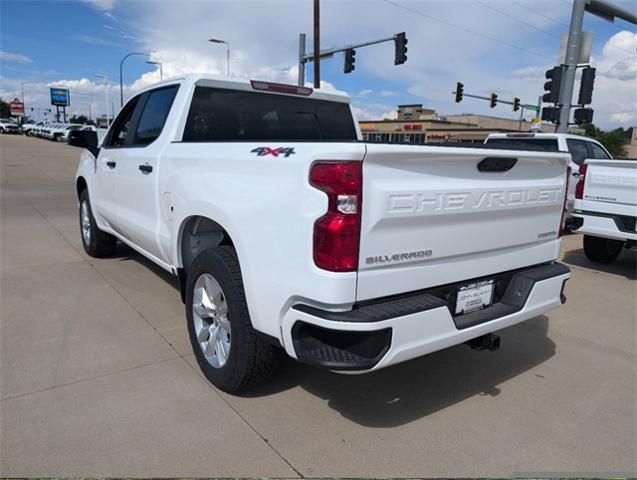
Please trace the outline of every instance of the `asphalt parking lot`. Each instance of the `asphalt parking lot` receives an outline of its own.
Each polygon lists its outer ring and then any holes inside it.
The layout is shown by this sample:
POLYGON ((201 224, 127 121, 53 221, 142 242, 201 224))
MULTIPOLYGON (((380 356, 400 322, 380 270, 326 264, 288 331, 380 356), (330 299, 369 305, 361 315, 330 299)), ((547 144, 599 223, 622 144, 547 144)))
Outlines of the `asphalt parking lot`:
POLYGON ((565 237, 562 260, 573 269, 564 307, 502 332, 502 348, 496 353, 478 353, 462 345, 366 376, 340 376, 285 360, 275 380, 241 398, 221 393, 202 378, 192 356, 176 280, 125 246, 120 246, 116 255, 107 259, 92 259, 82 252, 73 177, 80 150, 62 144, 18 136, 1 136, 0 431, 0 476, 258 476, 262 477, 335 476, 534 476, 568 474, 597 475, 637 473, 637 264, 635 252, 625 250, 615 264, 599 267, 586 261, 578 234, 565 237))

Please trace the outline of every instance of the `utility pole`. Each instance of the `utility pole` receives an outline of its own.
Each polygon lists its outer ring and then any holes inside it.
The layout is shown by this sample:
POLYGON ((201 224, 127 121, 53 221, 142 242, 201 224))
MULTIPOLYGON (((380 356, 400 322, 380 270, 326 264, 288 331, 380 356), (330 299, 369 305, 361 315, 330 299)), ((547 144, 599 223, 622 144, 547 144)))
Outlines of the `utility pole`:
POLYGON ((313 67, 314 77, 314 88, 320 88, 320 0, 314 0, 313 41, 313 47, 314 63, 313 67))
POLYGON ((559 99, 559 103, 561 107, 560 111, 559 120, 556 126, 556 132, 561 133, 567 133, 570 115, 572 97, 577 66, 579 58, 581 42, 583 18, 585 10, 586 0, 573 0, 573 4, 565 57, 565 64, 566 68, 561 80, 559 99))
POLYGON ((303 33, 299 33, 299 51, 298 74, 298 86, 304 86, 305 82, 305 58, 304 60, 305 55, 306 35, 303 33))
POLYGON ((582 39, 582 32, 583 16, 586 11, 611 22, 617 17, 635 25, 637 21, 637 16, 632 12, 616 6, 604 0, 573 0, 573 4, 564 63, 565 69, 561 82, 559 100, 560 111, 559 120, 556 126, 556 132, 567 134, 576 72, 578 64, 582 39))

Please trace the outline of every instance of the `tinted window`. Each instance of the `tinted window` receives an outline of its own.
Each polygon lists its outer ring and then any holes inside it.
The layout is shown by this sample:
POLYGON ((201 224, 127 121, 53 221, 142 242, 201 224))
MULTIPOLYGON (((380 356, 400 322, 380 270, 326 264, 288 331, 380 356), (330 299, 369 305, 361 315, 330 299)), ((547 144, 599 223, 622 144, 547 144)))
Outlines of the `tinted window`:
POLYGON ((105 143, 105 147, 111 147, 115 148, 124 146, 129 130, 131 120, 136 107, 139 100, 139 96, 130 100, 121 112, 119 114, 115 120, 110 130, 108 138, 105 143))
POLYGON ((556 139, 511 138, 496 138, 492 139, 488 139, 486 143, 490 148, 492 146, 498 148, 520 150, 554 152, 558 152, 558 144, 556 139))
POLYGON ((133 141, 133 145, 147 145, 153 142, 161 133, 179 86, 172 86, 150 92, 144 105, 143 110, 138 123, 133 141))
POLYGON ((592 158, 597 159, 610 159, 609 155, 605 152, 603 148, 596 144, 591 142, 589 142, 589 146, 591 150, 592 158))
POLYGON ((196 87, 183 135, 184 142, 280 140, 290 141, 343 140, 356 140, 355 124, 348 104, 343 103, 280 95, 203 87, 196 87))
POLYGON ((567 139, 567 146, 573 160, 577 165, 581 165, 588 156, 587 146, 587 142, 580 140, 567 139))

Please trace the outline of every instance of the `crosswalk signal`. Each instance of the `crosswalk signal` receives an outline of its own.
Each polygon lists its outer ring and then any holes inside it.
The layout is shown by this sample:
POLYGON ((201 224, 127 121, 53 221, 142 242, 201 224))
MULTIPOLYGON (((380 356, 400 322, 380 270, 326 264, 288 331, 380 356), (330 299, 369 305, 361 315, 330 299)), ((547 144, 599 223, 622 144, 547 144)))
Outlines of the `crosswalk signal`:
POLYGON ((395 39, 395 60, 394 64, 397 65, 406 63, 407 58, 406 54, 408 50, 406 46, 408 42, 405 32, 401 32, 396 35, 394 41, 395 39))
POLYGON ((463 97, 463 93, 464 87, 463 83, 459 82, 458 81, 456 85, 455 96, 455 102, 458 103, 462 101, 463 97))
POLYGON ((588 124, 592 123, 593 119, 593 109, 589 108, 579 108, 574 111, 574 121, 577 125, 588 124))
POLYGON ((545 78, 549 80, 544 84, 544 88, 545 92, 542 98, 545 103, 559 103, 559 96, 560 88, 562 77, 564 70, 564 66, 557 66, 545 72, 545 78))
POLYGON ((355 68, 355 58, 356 52, 354 49, 350 48, 345 50, 344 55, 344 73, 351 73, 355 68))
POLYGON ((560 112, 560 107, 543 107, 541 113, 541 118, 543 121, 547 121, 555 123, 559 122, 560 112))
POLYGON ((592 67, 583 68, 580 82, 580 86, 578 98, 578 105, 587 105, 592 103, 592 96, 594 84, 596 69, 592 67))
POLYGON ((497 104, 497 100, 498 96, 496 93, 491 93, 490 98, 490 108, 494 108, 497 104))
POLYGON ((519 110, 521 106, 520 100, 518 97, 514 97, 513 100, 513 111, 515 112, 519 110))

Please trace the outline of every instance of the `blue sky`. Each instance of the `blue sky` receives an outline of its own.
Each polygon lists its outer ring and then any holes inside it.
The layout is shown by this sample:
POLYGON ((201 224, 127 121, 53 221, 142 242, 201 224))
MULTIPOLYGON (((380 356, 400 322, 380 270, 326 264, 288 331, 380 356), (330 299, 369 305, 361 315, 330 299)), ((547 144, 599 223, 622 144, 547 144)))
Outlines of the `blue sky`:
MULTIPOLYGON (((1 0, 1 49, 0 95, 4 99, 18 95, 21 82, 30 82, 24 86, 27 106, 47 107, 49 85, 65 85, 71 89, 71 112, 88 113, 89 103, 93 113, 104 113, 104 86, 96 74, 106 74, 110 81, 109 93, 115 109, 118 105, 119 60, 128 52, 140 51, 163 63, 165 76, 196 71, 225 73, 225 47, 207 43, 207 37, 222 37, 232 44, 232 73, 245 77, 295 82, 299 31, 306 31, 311 48, 312 8, 311 0, 195 1, 146 0, 26 1, 1 0)), ((356 43, 405 31, 409 40, 407 64, 394 67, 392 44, 357 49, 356 70, 348 76, 342 73, 343 59, 341 55, 322 63, 322 77, 327 86, 348 91, 361 118, 378 118, 392 113, 398 103, 421 103, 437 109, 440 114, 473 112, 513 118, 510 107, 489 108, 484 102, 468 100, 456 105, 451 94, 457 80, 464 81, 466 92, 484 94, 495 90, 501 98, 521 97, 524 103, 535 103, 542 92, 543 72, 557 62, 560 35, 566 31, 570 16, 569 0, 322 0, 322 47, 326 48, 356 43)), ((620 20, 613 24, 586 14, 585 29, 593 33, 593 63, 599 68, 593 103, 596 123, 607 127, 637 125, 637 63, 635 27, 620 20)), ((146 64, 143 57, 130 57, 125 64, 126 96, 160 78, 155 66, 146 64)), ((637 10, 637 0, 613 0, 625 8, 637 10)))

